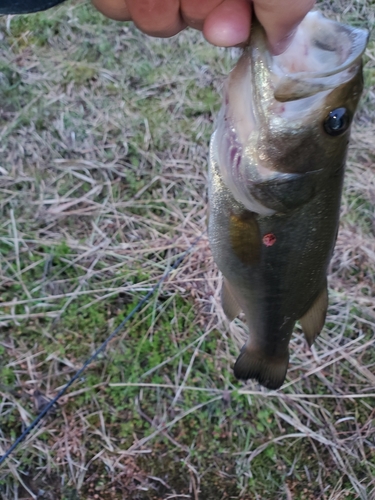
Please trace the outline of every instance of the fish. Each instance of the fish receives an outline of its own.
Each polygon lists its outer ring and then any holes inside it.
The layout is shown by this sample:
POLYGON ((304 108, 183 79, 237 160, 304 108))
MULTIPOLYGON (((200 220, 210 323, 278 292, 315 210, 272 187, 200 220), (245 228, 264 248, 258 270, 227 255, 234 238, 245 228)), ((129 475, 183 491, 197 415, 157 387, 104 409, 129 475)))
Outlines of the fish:
POLYGON ((355 28, 327 19, 319 11, 310 11, 301 23, 289 48, 282 55, 271 55, 265 33, 259 22, 254 21, 249 42, 227 80, 223 94, 223 102, 210 143, 208 194, 209 205, 208 236, 213 259, 223 276, 221 295, 222 307, 230 322, 243 310, 249 335, 234 365, 234 375, 241 380, 253 379, 266 388, 276 390, 284 383, 289 363, 289 342, 298 320, 308 344, 312 345, 323 328, 328 306, 327 271, 337 237, 341 198, 351 124, 363 89, 362 58, 368 39, 368 30, 355 28))

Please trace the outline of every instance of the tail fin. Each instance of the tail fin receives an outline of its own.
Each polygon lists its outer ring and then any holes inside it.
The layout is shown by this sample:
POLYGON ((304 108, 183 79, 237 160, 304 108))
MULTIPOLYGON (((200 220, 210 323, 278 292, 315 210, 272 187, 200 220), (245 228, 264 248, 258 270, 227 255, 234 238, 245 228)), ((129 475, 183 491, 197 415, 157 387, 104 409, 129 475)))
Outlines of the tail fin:
POLYGON ((269 389, 279 389, 284 382, 288 366, 289 358, 289 353, 288 349, 282 356, 266 356, 260 351, 254 349, 250 349, 246 343, 242 349, 234 367, 234 375, 239 379, 243 380, 252 379, 256 379, 260 384, 269 389))

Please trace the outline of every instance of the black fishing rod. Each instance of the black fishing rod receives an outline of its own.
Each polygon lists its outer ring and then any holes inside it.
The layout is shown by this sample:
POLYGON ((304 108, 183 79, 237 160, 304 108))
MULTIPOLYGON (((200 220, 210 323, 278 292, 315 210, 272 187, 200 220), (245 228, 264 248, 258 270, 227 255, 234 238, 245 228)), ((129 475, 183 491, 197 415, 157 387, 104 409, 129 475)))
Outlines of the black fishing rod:
POLYGON ((0 15, 21 14, 33 13, 36 12, 46 10, 59 4, 66 0, 0 0, 0 15))

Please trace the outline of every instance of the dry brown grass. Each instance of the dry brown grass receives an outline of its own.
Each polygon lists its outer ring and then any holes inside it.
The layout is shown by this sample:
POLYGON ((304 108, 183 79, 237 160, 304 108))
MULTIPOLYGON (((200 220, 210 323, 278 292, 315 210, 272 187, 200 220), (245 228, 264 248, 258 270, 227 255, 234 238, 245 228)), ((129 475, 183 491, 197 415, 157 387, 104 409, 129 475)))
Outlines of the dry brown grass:
MULTIPOLYGON (((0 257, 1 261, 0 354, 0 451, 4 452, 50 397, 58 391, 136 303, 157 282, 168 264, 205 230, 207 150, 222 81, 238 54, 205 45, 198 33, 187 32, 167 41, 148 39, 131 28, 104 20, 84 5, 72 2, 44 15, 0 20, 0 79, 0 139, 0 257)), ((289 375, 282 391, 269 392, 252 383, 238 384, 232 376, 232 364, 247 332, 239 319, 228 326, 219 303, 220 277, 213 263, 205 236, 159 292, 61 401, 60 405, 33 431, 0 471, 0 494, 4 499, 187 498, 207 500, 225 498, 262 499, 371 499, 375 489, 375 353, 374 349, 375 189, 375 44, 372 40, 366 53, 365 70, 366 89, 353 131, 342 211, 342 222, 329 279, 330 307, 325 330, 310 351, 298 329, 292 340, 289 375)), ((369 27, 374 21, 374 4, 368 1, 323 2, 320 6, 332 16, 369 27)))

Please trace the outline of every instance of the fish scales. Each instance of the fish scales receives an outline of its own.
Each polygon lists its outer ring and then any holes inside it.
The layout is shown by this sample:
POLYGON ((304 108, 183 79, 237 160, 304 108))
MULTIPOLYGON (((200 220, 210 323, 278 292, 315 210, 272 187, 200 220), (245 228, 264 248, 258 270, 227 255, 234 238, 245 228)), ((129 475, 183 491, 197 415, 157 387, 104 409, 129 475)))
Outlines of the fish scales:
POLYGON ((335 244, 338 229, 340 204, 350 127, 362 89, 361 57, 367 42, 367 32, 327 20, 314 11, 302 22, 295 38, 296 47, 292 47, 282 56, 273 57, 268 53, 265 35, 259 24, 254 25, 250 42, 229 78, 217 128, 211 139, 209 177, 209 240, 214 259, 224 277, 222 293, 223 308, 230 321, 242 310, 245 314, 249 337, 236 362, 234 369, 235 375, 241 379, 253 378, 266 387, 277 390, 284 382, 289 360, 289 343, 296 321, 299 320, 310 346, 323 328, 328 302, 326 274, 335 244), (307 60, 297 63, 302 51, 307 60))

